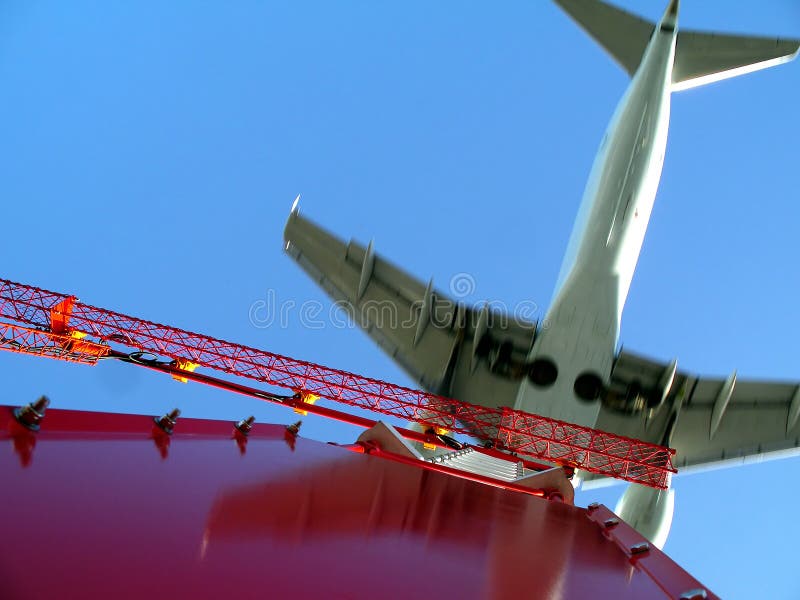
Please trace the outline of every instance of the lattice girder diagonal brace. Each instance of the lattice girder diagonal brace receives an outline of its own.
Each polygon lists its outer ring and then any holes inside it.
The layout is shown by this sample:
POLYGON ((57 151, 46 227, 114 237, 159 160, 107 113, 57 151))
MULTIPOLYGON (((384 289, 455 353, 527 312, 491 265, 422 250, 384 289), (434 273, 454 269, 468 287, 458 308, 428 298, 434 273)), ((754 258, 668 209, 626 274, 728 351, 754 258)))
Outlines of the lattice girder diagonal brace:
POLYGON ((87 343, 117 344, 177 360, 190 361, 204 367, 299 392, 309 393, 334 401, 407 420, 425 422, 477 437, 501 449, 611 477, 627 480, 662 489, 667 487, 670 473, 676 472, 671 463, 673 449, 507 408, 492 408, 475 405, 291 358, 80 303, 72 296, 0 279, 0 317, 38 328, 41 332, 53 334, 54 344, 64 343, 59 337, 87 334, 87 343))

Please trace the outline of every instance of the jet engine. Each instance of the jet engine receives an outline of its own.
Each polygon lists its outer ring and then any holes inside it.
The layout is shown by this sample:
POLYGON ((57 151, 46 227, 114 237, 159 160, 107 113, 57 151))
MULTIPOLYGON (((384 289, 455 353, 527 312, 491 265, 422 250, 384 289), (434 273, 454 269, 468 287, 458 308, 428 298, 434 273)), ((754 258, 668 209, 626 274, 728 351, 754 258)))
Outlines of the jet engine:
POLYGON ((615 512, 619 517, 634 528, 655 546, 662 549, 670 531, 674 509, 674 489, 660 490, 636 484, 630 484, 628 488, 623 494, 616 507, 615 512))
POLYGON ((631 377, 619 378, 612 371, 611 384, 603 396, 603 404, 607 407, 616 411, 628 414, 635 414, 647 411, 656 411, 663 405, 672 390, 677 370, 677 361, 673 360, 663 370, 658 376, 659 377, 644 385, 640 379, 631 377))

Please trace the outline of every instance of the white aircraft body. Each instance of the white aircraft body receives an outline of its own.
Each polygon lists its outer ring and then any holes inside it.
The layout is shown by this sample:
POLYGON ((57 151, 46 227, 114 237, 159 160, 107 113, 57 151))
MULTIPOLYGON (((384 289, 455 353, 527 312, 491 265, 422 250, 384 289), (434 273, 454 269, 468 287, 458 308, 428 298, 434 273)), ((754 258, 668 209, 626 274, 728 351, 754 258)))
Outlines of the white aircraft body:
POLYGON ((596 401, 609 378, 616 352, 623 308, 639 256, 660 180, 666 146, 669 120, 672 70, 676 42, 677 0, 672 3, 650 39, 638 68, 609 125, 590 175, 562 267, 554 299, 545 317, 546 325, 537 336, 531 353, 532 375, 520 388, 516 408, 584 425, 594 426, 600 406, 596 401))
MULTIPOLYGON (((555 0, 631 74, 632 80, 611 120, 592 169, 559 276, 554 297, 542 324, 511 322, 485 307, 466 307, 407 274, 354 241, 345 244, 300 215, 294 206, 286 227, 286 249, 421 386, 433 392, 484 405, 505 406, 675 447, 677 467, 700 467, 727 461, 797 452, 800 442, 800 384, 737 381, 735 372, 725 380, 702 378, 677 370, 677 361, 654 361, 618 349, 621 316, 644 239, 660 179, 667 141, 671 93, 792 60, 800 47, 799 41, 685 31, 678 29, 678 0, 672 0, 657 25, 597 0, 555 0)), ((618 507, 620 515, 660 546, 665 541, 671 520, 673 495, 631 485, 618 507)))

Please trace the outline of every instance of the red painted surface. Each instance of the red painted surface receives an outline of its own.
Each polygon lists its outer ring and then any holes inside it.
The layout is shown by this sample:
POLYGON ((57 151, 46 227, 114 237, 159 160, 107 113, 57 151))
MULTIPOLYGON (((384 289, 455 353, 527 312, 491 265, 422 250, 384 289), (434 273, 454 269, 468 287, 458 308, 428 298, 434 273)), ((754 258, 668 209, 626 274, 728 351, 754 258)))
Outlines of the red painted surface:
POLYGON ((172 437, 155 430, 152 417, 48 409, 38 434, 31 433, 14 422, 11 407, 0 406, 0 501, 4 519, 0 544, 0 598, 252 598, 421 598, 670 598, 701 585, 656 549, 634 557, 626 549, 638 535, 623 523, 607 531, 597 520, 605 509, 587 510, 428 471, 286 434, 285 426, 256 424, 246 441, 234 435, 232 423, 179 418, 172 437))

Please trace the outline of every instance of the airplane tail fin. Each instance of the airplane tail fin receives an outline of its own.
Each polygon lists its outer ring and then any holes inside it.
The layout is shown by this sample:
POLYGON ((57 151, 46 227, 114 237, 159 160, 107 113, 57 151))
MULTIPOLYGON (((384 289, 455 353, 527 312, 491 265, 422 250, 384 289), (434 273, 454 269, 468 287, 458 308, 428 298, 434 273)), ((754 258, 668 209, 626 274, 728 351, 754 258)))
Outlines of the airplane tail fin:
MULTIPOLYGON (((673 91, 684 90, 788 62, 796 56, 800 47, 800 40, 795 40, 680 30, 677 34, 676 48, 673 69, 673 91)), ((566 12, 618 62, 630 75, 634 74, 656 28, 656 24, 599 0, 554 0, 566 12)), ((677 14, 677 2, 672 1, 668 10, 677 14)))

